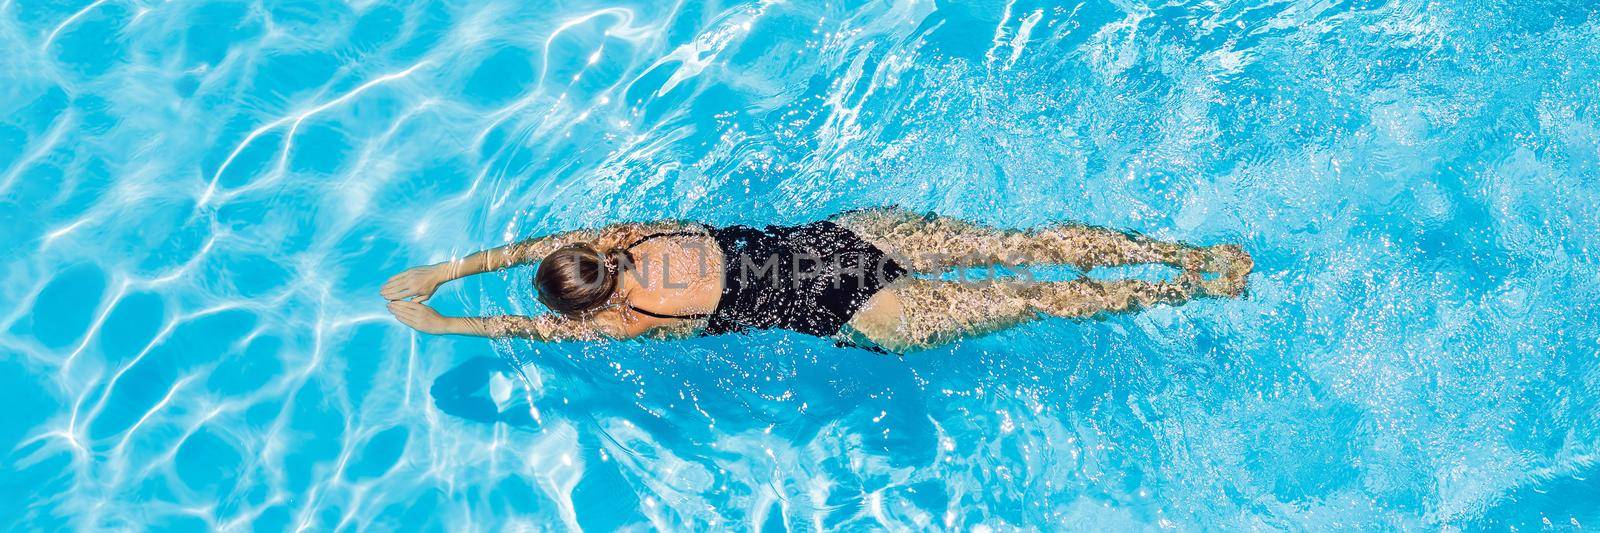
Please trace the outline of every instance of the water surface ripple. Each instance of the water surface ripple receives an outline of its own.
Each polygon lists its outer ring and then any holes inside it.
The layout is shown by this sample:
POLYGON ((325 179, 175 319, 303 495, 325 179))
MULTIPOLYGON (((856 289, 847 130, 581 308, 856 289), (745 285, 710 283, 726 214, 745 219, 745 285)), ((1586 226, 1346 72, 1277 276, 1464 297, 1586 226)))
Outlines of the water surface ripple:
MULTIPOLYGON (((1600 526, 1600 325, 1600 7, 1589 1, 828 2, 300 1, 0 0, 0 235, 12 246, 0 274, 0 529, 104 528, 243 529, 859 529, 1038 528, 1409 529, 1600 526), (1242 242, 1257 258, 1251 296, 1085 322, 1054 320, 904 358, 880 356, 781 331, 661 343, 564 345, 417 336, 387 316, 376 288, 392 272, 537 234, 635 219, 688 218, 719 224, 803 223, 848 208, 892 204, 1015 227, 1072 219, 1201 243, 1242 242)), ((450 285, 432 300, 445 313, 539 312, 525 268, 450 285)))

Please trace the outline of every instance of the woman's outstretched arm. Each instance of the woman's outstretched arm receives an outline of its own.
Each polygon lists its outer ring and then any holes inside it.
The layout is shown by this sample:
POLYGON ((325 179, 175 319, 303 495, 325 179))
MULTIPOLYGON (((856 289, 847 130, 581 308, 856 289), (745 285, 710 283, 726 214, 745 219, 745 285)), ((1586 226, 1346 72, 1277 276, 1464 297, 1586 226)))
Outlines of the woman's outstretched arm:
POLYGON ((529 238, 518 242, 474 253, 458 260, 410 268, 390 278, 380 290, 380 294, 386 299, 391 301, 411 298, 417 302, 426 302, 440 285, 459 278, 537 261, 557 249, 568 244, 595 241, 601 234, 602 230, 579 230, 529 238))
POLYGON ((697 223, 674 220, 665 220, 656 222, 613 224, 600 229, 579 230, 529 238, 510 244, 474 253, 460 259, 436 264, 413 267, 390 278, 379 291, 385 299, 392 301, 410 298, 417 302, 426 302, 441 284, 468 276, 539 261, 560 247, 576 243, 596 243, 603 249, 609 246, 622 246, 634 237, 652 232, 681 231, 701 227, 697 223))
POLYGON ((485 317, 445 317, 427 305, 409 301, 394 301, 389 303, 388 308, 400 322, 421 332, 438 335, 462 335, 494 338, 515 337, 532 339, 538 341, 589 341, 607 338, 621 338, 625 336, 590 320, 574 319, 551 315, 528 316, 504 315, 485 317))

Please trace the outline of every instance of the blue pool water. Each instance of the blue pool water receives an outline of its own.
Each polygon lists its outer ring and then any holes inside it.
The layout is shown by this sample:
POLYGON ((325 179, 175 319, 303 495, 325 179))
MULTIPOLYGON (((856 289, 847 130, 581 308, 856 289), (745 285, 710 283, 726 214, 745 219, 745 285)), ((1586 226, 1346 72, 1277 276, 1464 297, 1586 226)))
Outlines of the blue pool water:
MULTIPOLYGON (((1600 5, 1581 1, 866 2, 856 5, 786 2, 206 2, 0 0, 0 233, 9 247, 0 278, 0 528, 437 529, 996 529, 1593 527, 1600 519, 1600 86, 1600 5), (663 343, 564 345, 418 336, 390 319, 376 290, 391 273, 531 235, 634 219, 686 218, 721 224, 796 223, 884 203, 1015 227, 1072 219, 1201 243, 1241 242, 1257 258, 1250 296, 1078 323, 1056 319, 900 359, 780 331, 663 343)), ((445 313, 537 312, 525 269, 449 285, 432 301, 445 313)))

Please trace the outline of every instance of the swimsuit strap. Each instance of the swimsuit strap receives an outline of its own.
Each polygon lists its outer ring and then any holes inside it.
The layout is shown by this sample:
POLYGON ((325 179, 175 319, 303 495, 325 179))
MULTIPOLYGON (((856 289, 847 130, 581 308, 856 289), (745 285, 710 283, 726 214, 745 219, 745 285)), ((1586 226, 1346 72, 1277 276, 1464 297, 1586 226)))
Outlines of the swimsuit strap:
POLYGON ((661 232, 653 233, 638 239, 623 249, 629 250, 649 240, 664 237, 689 236, 710 237, 709 233, 689 231, 676 231, 672 232, 661 232))
POLYGON ((690 314, 681 315, 658 313, 637 307, 630 303, 624 304, 630 309, 641 314, 657 318, 669 319, 695 320, 707 318, 712 314, 708 313, 690 314))
MULTIPOLYGON (((668 319, 696 320, 710 317, 712 313, 704 313, 680 315, 659 313, 640 308, 630 303, 624 303, 628 308, 638 313, 657 318, 668 319)), ((675 231, 671 232, 661 232, 653 233, 638 239, 623 249, 629 251, 640 244, 652 239, 664 237, 689 236, 710 237, 709 233, 690 231, 675 231)))

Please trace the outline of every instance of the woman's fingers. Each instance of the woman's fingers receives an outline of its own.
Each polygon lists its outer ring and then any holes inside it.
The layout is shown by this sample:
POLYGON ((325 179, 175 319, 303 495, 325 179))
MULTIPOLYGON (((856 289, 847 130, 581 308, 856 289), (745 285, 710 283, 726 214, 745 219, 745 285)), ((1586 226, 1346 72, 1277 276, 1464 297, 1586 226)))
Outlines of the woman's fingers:
POLYGON ((425 267, 416 267, 397 274, 385 282, 379 292, 388 302, 387 309, 398 321, 407 326, 426 333, 432 333, 439 329, 442 320, 440 315, 430 307, 423 305, 437 289, 437 282, 432 279, 425 267))
POLYGON ((406 326, 414 328, 411 318, 411 314, 410 312, 391 303, 387 308, 396 319, 406 326))
POLYGON ((406 314, 412 316, 424 316, 433 312, 432 309, 418 302, 401 300, 392 302, 389 305, 391 310, 397 314, 406 314))
POLYGON ((380 294, 390 299, 396 299, 404 296, 397 296, 400 292, 410 291, 414 294, 417 287, 422 286, 419 273, 417 268, 412 268, 397 274, 388 279, 380 288, 380 294))
POLYGON ((418 328, 422 314, 417 308, 410 305, 401 305, 404 304, 410 304, 410 302, 392 302, 389 307, 392 314, 403 324, 414 329, 418 328))
POLYGON ((380 289, 380 294, 387 299, 395 300, 401 298, 401 294, 415 286, 404 273, 393 278, 380 289))
POLYGON ((395 317, 403 324, 424 333, 437 334, 445 330, 443 328, 446 323, 443 317, 431 308, 420 303, 409 301, 395 301, 388 304, 388 308, 395 317))
POLYGON ((384 289, 389 289, 398 287, 404 285, 412 276, 412 272, 406 271, 395 275, 388 279, 383 286, 384 289))
POLYGON ((403 284, 383 289, 379 292, 384 298, 392 301, 396 301, 405 298, 427 294, 431 296, 431 292, 424 293, 424 287, 414 284, 403 284))
POLYGON ((414 267, 391 277, 380 289, 380 295, 388 300, 395 301, 415 297, 417 302, 426 301, 437 288, 437 282, 431 279, 426 267, 414 267))

